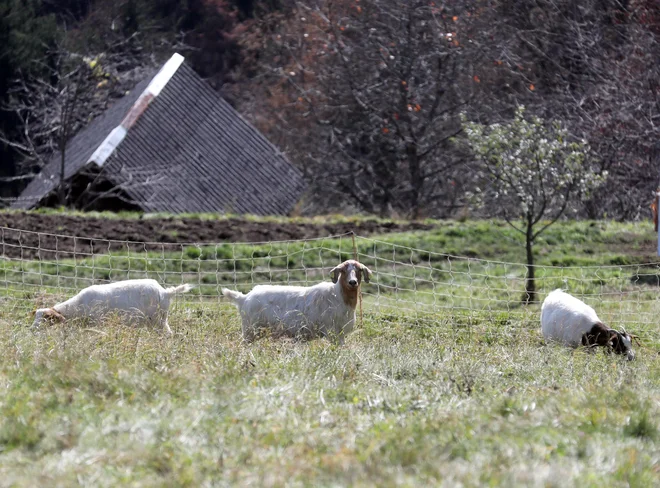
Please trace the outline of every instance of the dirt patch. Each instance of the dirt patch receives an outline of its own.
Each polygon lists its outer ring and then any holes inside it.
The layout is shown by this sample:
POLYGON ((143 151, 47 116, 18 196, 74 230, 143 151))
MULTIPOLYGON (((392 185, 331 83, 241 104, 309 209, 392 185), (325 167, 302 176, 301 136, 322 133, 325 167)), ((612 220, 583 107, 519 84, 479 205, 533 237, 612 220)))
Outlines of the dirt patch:
POLYGON ((263 242, 306 239, 333 236, 353 232, 362 236, 394 232, 431 229, 431 225, 420 223, 382 222, 374 219, 354 222, 320 224, 309 222, 302 223, 257 221, 236 218, 212 220, 192 218, 107 219, 53 214, 49 215, 26 212, 16 213, 0 213, 0 253, 6 257, 32 259, 39 257, 46 259, 78 257, 118 250, 161 250, 165 252, 181 249, 180 243, 263 242))

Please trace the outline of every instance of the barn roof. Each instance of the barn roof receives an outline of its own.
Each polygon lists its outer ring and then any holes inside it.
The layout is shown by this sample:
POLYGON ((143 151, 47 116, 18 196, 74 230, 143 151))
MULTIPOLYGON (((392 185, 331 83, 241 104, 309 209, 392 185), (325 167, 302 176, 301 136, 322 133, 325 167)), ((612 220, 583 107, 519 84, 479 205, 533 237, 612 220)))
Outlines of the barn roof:
MULTIPOLYGON (((150 212, 226 212, 264 215, 289 213, 304 191, 303 175, 288 161, 286 157, 236 111, 175 54, 161 69, 158 74, 139 83, 134 89, 81 131, 66 146, 65 181, 92 168, 118 188, 138 207, 150 212)), ((39 205, 58 186, 61 160, 57 153, 14 203, 14 208, 31 208, 39 205)))

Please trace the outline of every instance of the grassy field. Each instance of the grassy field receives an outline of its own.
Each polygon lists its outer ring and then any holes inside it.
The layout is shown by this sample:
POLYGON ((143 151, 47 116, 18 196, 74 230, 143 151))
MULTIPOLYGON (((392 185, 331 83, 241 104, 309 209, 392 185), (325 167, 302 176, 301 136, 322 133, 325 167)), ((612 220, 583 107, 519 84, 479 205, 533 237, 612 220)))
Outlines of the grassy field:
POLYGON ((51 262, 4 261, 0 270, 3 312, 0 316, 0 339, 4 353, 0 359, 0 486, 214 486, 237 485, 272 486, 429 486, 650 486, 660 484, 660 343, 654 319, 659 313, 656 287, 634 276, 655 277, 658 266, 647 266, 655 250, 652 229, 639 224, 567 223, 551 228, 538 246, 542 291, 564 284, 589 298, 603 312, 635 325, 644 342, 634 362, 543 343, 538 328, 538 306, 520 307, 519 294, 523 270, 519 240, 505 225, 491 222, 439 223, 435 230, 357 240, 360 258, 377 272, 372 284, 365 286, 364 323, 341 348, 324 341, 300 342, 267 338, 248 346, 241 341, 237 311, 213 297, 219 285, 231 284, 246 288, 259 281, 318 281, 330 264, 353 253, 351 239, 292 244, 188 246, 171 255, 132 252, 51 262), (35 330, 26 328, 29 309, 63 296, 90 281, 145 275, 179 283, 184 279, 200 283, 199 294, 177 302, 170 319, 174 338, 112 322, 103 327, 57 326, 35 330), (448 255, 471 256, 471 261, 448 255))

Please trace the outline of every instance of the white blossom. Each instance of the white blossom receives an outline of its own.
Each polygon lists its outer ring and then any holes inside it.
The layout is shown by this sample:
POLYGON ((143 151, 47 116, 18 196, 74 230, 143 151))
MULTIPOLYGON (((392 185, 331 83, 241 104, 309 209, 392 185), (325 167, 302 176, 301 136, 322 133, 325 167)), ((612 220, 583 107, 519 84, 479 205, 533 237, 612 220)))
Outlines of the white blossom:
POLYGON ((486 168, 490 178, 488 185, 492 199, 499 203, 492 207, 495 211, 508 211, 511 218, 511 208, 518 208, 516 216, 524 221, 534 212, 533 218, 556 219, 565 209, 567 200, 584 197, 603 183, 607 177, 607 172, 599 173, 590 167, 588 158, 590 149, 585 140, 571 141, 567 130, 557 123, 547 124, 539 117, 523 118, 525 108, 520 106, 511 122, 506 124, 495 123, 489 126, 468 122, 465 114, 460 114, 469 147, 486 168))

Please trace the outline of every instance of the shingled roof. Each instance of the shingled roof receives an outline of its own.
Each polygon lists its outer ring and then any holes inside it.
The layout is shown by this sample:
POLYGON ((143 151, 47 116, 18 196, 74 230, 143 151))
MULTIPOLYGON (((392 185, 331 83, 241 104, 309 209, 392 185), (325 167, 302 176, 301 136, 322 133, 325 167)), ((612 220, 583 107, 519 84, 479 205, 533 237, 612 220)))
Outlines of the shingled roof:
MULTIPOLYGON (((85 184, 98 181, 110 182, 112 187, 121 191, 123 198, 142 210, 152 212, 227 212, 263 215, 289 213, 305 189, 302 175, 287 158, 183 62, 183 58, 176 53, 154 77, 144 81, 81 131, 66 145, 65 180, 71 181, 82 173, 96 175, 85 184)), ((13 204, 13 208, 32 208, 43 204, 58 186, 61 157, 56 154, 13 204)))

